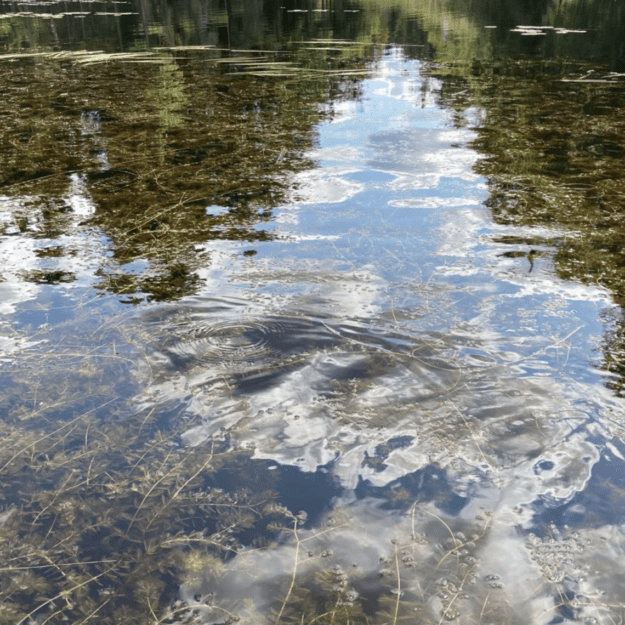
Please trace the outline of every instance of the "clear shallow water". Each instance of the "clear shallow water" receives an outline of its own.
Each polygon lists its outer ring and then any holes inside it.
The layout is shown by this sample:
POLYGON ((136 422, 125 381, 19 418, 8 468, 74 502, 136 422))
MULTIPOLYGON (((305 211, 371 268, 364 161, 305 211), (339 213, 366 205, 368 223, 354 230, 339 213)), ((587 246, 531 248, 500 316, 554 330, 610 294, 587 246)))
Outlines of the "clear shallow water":
MULTIPOLYGON (((402 595, 401 615, 415 609, 422 622, 455 614, 464 621, 505 609, 511 622, 548 623, 566 608, 558 606, 562 594, 578 597, 575 618, 593 618, 598 608, 586 596, 619 599, 619 586, 605 587, 604 575, 618 566, 618 551, 586 577, 604 535, 622 532, 605 517, 619 503, 606 504, 596 490, 604 468, 623 461, 618 442, 623 405, 603 387, 601 373, 588 365, 595 359, 602 331, 601 312, 612 304, 606 291, 559 281, 544 260, 531 269, 526 258, 501 259, 500 249, 488 242, 499 233, 483 206, 484 181, 471 170, 478 156, 467 147, 472 131, 453 128, 450 115, 435 104, 436 83, 421 75, 419 62, 408 62, 392 50, 381 58, 363 88, 361 101, 320 126, 315 170, 300 174, 293 202, 282 206, 274 221, 279 240, 256 246, 254 259, 233 264, 232 250, 208 243, 213 264, 206 277, 205 295, 161 311, 149 331, 152 347, 149 394, 183 401, 189 426, 181 437, 186 445, 203 446, 217 439, 253 451, 252 458, 297 467, 297 504, 317 521, 272 549, 240 553, 219 575, 191 585, 188 594, 214 592, 224 608, 250 595, 261 614, 297 566, 297 583, 309 588, 318 572, 337 567, 356 596, 382 593, 381 558, 402 595), (307 480, 322 475, 334 485, 325 501, 306 500, 307 480), (340 513, 343 525, 336 531, 324 524, 340 513), (457 531, 479 538, 455 538, 457 531), (449 575, 457 591, 446 590, 449 575)), ((217 612, 206 609, 208 622, 218 622, 217 612)), ((515 234, 531 236, 533 231, 519 229, 515 234)))
MULTIPOLYGON (((449 82, 430 58, 412 58, 408 47, 368 44, 357 63, 358 78, 327 79, 291 104, 279 81, 249 79, 259 92, 249 100, 237 76, 242 64, 222 73, 196 70, 215 58, 157 59, 161 66, 122 70, 110 58, 103 79, 121 87, 101 93, 102 106, 74 102, 65 89, 90 77, 68 61, 66 80, 46 61, 35 69, 55 87, 49 111, 67 111, 72 142, 54 165, 44 129, 60 133, 66 123, 25 121, 6 143, 29 136, 31 161, 16 167, 12 150, 4 164, 2 305, 3 509, 0 517, 6 565, 2 617, 12 623, 98 620, 115 622, 376 623, 494 623, 617 622, 622 616, 623 404, 604 365, 606 334, 614 331, 619 310, 608 288, 562 278, 555 265, 560 242, 571 236, 564 224, 493 221, 493 178, 479 174, 488 155, 476 149, 491 112, 478 97, 462 106, 448 106, 449 82), (264 205, 244 199, 272 178, 282 189, 264 205), (249 162, 289 162, 267 173, 236 169, 250 151, 249 162), (157 95, 170 104, 142 117, 136 112, 157 95), (216 176, 232 177, 233 187, 213 188, 216 176), (208 117, 220 131, 213 134, 197 120, 208 117), (141 103, 115 108, 114 96, 141 103), (277 123, 279 140, 266 130, 277 123)), ((452 41, 467 41, 456 20, 456 31, 431 18, 431 36, 450 31, 452 41)))

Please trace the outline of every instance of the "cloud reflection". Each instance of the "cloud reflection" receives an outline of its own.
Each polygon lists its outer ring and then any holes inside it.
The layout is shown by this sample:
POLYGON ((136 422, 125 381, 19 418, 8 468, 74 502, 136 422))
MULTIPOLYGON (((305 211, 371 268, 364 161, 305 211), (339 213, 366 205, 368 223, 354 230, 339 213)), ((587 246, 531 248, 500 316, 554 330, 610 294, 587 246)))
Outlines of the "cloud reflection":
MULTIPOLYGON (((249 263, 234 263, 232 254, 213 246, 204 294, 159 318, 161 336, 152 336, 151 385, 142 402, 173 401, 184 407, 188 425, 181 442, 192 447, 218 441, 234 450, 248 450, 255 461, 299 468, 300 476, 329 472, 340 489, 322 523, 284 533, 271 548, 242 550, 218 572, 206 572, 182 587, 183 597, 201 612, 205 623, 218 623, 227 609, 247 623, 269 623, 286 603, 292 579, 314 596, 321 577, 335 574, 340 601, 356 603, 365 596, 408 622, 483 622, 540 624, 605 617, 620 600, 619 588, 606 579, 610 565, 618 570, 623 554, 622 527, 608 518, 574 528, 566 521, 588 518, 598 472, 623 421, 623 408, 588 362, 602 332, 600 312, 610 301, 593 289, 558 281, 546 265, 528 276, 527 257, 500 258, 487 210, 482 205, 484 182, 471 171, 478 156, 466 147, 471 132, 448 128, 448 114, 434 107, 419 109, 399 82, 410 80, 428 90, 416 67, 405 77, 390 56, 379 77, 364 85, 364 107, 351 110, 355 118, 320 127, 319 170, 298 175, 301 196, 282 208, 275 225, 281 234, 249 263), (388 102, 396 106, 384 129, 376 121, 356 127, 388 102), (211 607, 202 599, 213 592, 211 607)), ((621 462, 619 448, 609 458, 621 462)))

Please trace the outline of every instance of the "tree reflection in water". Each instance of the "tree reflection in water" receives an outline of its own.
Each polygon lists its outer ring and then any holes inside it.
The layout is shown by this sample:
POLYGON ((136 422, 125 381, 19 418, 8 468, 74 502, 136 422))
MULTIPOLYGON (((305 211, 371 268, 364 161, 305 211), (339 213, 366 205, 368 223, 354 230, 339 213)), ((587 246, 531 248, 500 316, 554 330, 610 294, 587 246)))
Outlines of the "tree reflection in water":
POLYGON ((624 152, 621 17, 615 3, 486 3, 458 9, 452 0, 431 3, 307 4, 139 3, 70 16, 71 5, 20 6, 1 16, 0 172, 2 397, 0 621, 8 623, 442 623, 615 622, 622 618, 622 387, 621 164, 624 152))

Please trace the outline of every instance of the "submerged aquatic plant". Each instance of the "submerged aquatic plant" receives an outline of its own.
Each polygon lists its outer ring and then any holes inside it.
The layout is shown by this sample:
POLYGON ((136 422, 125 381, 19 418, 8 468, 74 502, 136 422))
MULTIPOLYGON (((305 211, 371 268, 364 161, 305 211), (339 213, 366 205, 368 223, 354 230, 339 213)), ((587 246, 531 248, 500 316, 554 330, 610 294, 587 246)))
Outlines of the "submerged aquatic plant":
MULTIPOLYGON (((314 124, 324 117, 318 106, 331 94, 352 93, 358 88, 357 74, 365 71, 363 58, 350 52, 339 69, 327 69, 325 57, 306 50, 290 54, 288 60, 276 60, 274 56, 188 46, 183 50, 142 51, 113 54, 98 52, 52 52, 2 56, 0 115, 7 117, 0 134, 0 186, 12 218, 0 227, 6 233, 17 227, 22 237, 53 240, 71 231, 98 231, 107 238, 113 257, 98 259, 98 287, 126 296, 128 301, 176 299, 196 291, 200 281, 196 270, 211 263, 204 244, 217 240, 251 242, 271 240, 275 233, 263 227, 290 187, 292 174, 313 165, 306 154, 314 142, 314 124), (144 265, 140 271, 131 266, 135 261, 144 265), (255 76, 245 75, 251 65, 255 76)), ((70 276, 48 274, 32 274, 33 280, 68 281, 70 276)))
MULTIPOLYGON (((237 622, 247 625, 294 623, 380 625, 392 623, 524 622, 509 602, 514 593, 483 558, 498 535, 494 517, 485 510, 476 519, 446 512, 451 493, 440 487, 436 495, 418 497, 412 484, 428 478, 419 472, 359 500, 334 501, 331 510, 313 521, 294 506, 286 507, 280 487, 281 466, 253 457, 253 448, 237 444, 236 425, 222 429, 198 446, 183 446, 192 417, 186 397, 179 399, 158 385, 164 374, 145 353, 155 348, 139 330, 134 334, 127 314, 94 320, 93 303, 86 301, 66 323, 39 330, 39 342, 2 367, 2 384, 11 391, 2 396, 0 467, 1 506, 0 521, 0 618, 9 625, 79 623, 128 624, 237 622), (35 379, 30 372, 41 363, 46 364, 35 379)), ((424 413, 420 423, 424 444, 450 449, 456 458, 468 448, 444 433, 442 424, 463 434, 476 457, 495 464, 492 444, 467 409, 454 403, 446 413, 424 413)), ((577 574, 577 567, 562 562, 559 549, 529 541, 528 555, 536 554, 546 587, 559 599, 554 614, 581 599, 567 591, 568 569, 577 574)), ((393 437, 377 447, 375 460, 386 462, 390 454, 411 443, 412 437, 393 437)), ((437 367, 442 364, 432 353, 410 349, 404 356, 437 367)), ((563 535, 557 538, 576 556, 582 541, 563 535)), ((391 358, 390 345, 375 337, 375 352, 391 358)), ((235 384, 236 372, 223 372, 226 386, 235 384)), ((362 415, 370 427, 383 427, 369 415, 362 415)), ((353 385, 346 383, 343 395, 350 401, 353 385)), ((352 338, 363 347, 364 336, 352 338)), ((155 306, 154 316, 167 314, 155 306)))
MULTIPOLYGON (((258 524, 265 501, 273 497, 272 492, 227 492, 209 486, 210 476, 223 464, 224 456, 213 448, 185 450, 173 444, 169 436, 155 428, 157 414, 122 415, 103 423, 85 412, 49 431, 31 425, 27 433, 15 425, 3 424, 4 445, 0 461, 4 511, 0 518, 0 550, 2 554, 0 612, 3 624, 38 623, 87 622, 94 618, 101 623, 153 623, 182 618, 187 607, 175 608, 178 586, 200 559, 204 567, 213 560, 222 561, 239 548, 238 534, 258 524)), ((36 421, 46 421, 44 410, 36 421)), ((231 453, 227 462, 237 462, 231 453)))
MULTIPOLYGON (((113 322, 92 326, 79 338, 81 349, 75 347, 76 334, 67 325, 39 332, 41 343, 34 343, 10 363, 2 363, 2 384, 7 391, 1 401, 0 434, 4 442, 0 454, 0 621, 9 625, 37 623, 155 623, 189 621, 187 607, 176 603, 178 588, 196 562, 224 561, 236 553, 246 533, 259 524, 265 505, 275 497, 270 478, 256 492, 243 488, 227 491, 211 482, 224 463, 234 467, 250 455, 229 451, 217 440, 210 446, 186 449, 177 443, 177 429, 185 422, 181 409, 166 404, 143 410, 130 404, 137 372, 131 354, 136 348, 113 322), (30 374, 34 367, 42 368, 35 379, 30 374)), ((86 302, 84 320, 93 315, 92 303, 86 302)))
MULTIPOLYGON (((17 276, 20 280, 46 288, 79 282, 83 276, 60 267, 76 253, 71 244, 56 244, 59 239, 73 233, 103 233, 113 254, 95 258, 97 288, 127 297, 126 302, 176 299, 193 292, 200 282, 195 270, 211 263, 200 247, 208 240, 257 241, 272 237, 260 227, 289 187, 289 174, 311 165, 305 154, 314 142, 314 123, 323 117, 317 106, 331 92, 358 86, 343 74, 362 71, 362 60, 351 61, 337 72, 316 68, 313 53, 288 62, 287 74, 270 58, 259 64, 257 55, 193 49, 113 54, 85 51, 3 55, 1 114, 9 112, 0 134, 0 163, 3 215, 1 233, 35 241, 37 267, 17 276), (237 74, 252 61, 264 79, 237 74), (143 270, 125 268, 136 261, 143 270)), ((258 550, 290 531, 294 513, 274 505, 276 474, 265 469, 260 487, 251 490, 252 477, 227 490, 215 484, 222 468, 245 467, 252 452, 231 449, 222 437, 203 447, 185 448, 180 442, 185 417, 183 406, 166 402, 141 410, 132 400, 138 338, 123 335, 123 322, 85 322, 92 335, 77 337, 69 326, 33 328, 31 345, 4 364, 1 433, 4 444, 0 452, 0 622, 12 625, 98 622, 121 624, 192 622, 203 618, 191 601, 179 601, 180 587, 218 571, 243 550, 258 550)), ((74 322, 82 303, 69 313, 74 322)))
MULTIPOLYGON (((578 61, 511 59, 504 61, 479 61, 455 63, 432 67, 431 72, 443 80, 441 102, 457 112, 456 124, 466 124, 464 111, 471 105, 481 107, 481 117, 475 129, 478 136, 472 146, 483 155, 475 169, 488 180, 489 196, 487 203, 497 224, 542 228, 545 233, 499 240, 515 247, 515 252, 528 259, 528 270, 541 257, 552 258, 556 272, 560 278, 607 287, 620 307, 625 303, 625 260, 622 243, 625 238, 623 215, 625 192, 622 171, 625 154, 625 128, 622 112, 625 107, 625 80, 623 74, 607 71, 600 65, 578 61), (555 230, 552 236, 545 229, 555 230)), ((605 368, 619 376, 607 383, 622 396, 625 371, 619 355, 623 353, 624 335, 622 324, 619 320, 605 343, 605 368)))

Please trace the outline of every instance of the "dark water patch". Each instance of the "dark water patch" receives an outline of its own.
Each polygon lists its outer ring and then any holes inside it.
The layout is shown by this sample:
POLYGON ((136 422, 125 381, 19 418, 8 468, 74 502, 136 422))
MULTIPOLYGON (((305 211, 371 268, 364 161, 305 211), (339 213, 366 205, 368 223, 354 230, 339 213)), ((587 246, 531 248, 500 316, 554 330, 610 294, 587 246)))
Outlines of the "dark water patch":
POLYGON ((279 500, 284 505, 294 514, 298 514, 303 510, 306 515, 306 522, 302 527, 309 528, 316 526, 321 516, 329 511, 333 499, 342 495, 343 491, 327 467, 321 467, 314 473, 303 472, 297 467, 284 466, 279 469, 280 480, 277 485, 279 500))
POLYGON ((388 458, 391 451, 397 449, 402 449, 410 445, 415 437, 407 435, 408 436, 397 436, 390 439, 383 444, 378 445, 370 456, 368 452, 365 452, 365 457, 362 462, 363 466, 367 466, 373 469, 377 472, 382 471, 388 466, 384 461, 388 458))
POLYGON ((61 270, 53 270, 49 271, 41 270, 35 270, 25 275, 25 280, 34 282, 40 284, 51 284, 69 283, 75 281, 76 277, 73 273, 61 270))
POLYGON ((390 483, 383 487, 374 487, 366 480, 361 480, 355 490, 356 496, 360 499, 370 497, 386 500, 381 509, 406 509, 418 502, 434 502, 437 508, 446 514, 452 516, 457 516, 468 503, 470 497, 460 495, 454 492, 454 487, 449 481, 446 470, 434 465, 429 465, 424 468, 390 483))
MULTIPOLYGON (((328 467, 322 467, 314 472, 301 471, 298 467, 276 465, 276 463, 243 458, 241 463, 236 467, 227 467, 208 476, 206 484, 212 488, 217 489, 225 494, 243 492, 261 492, 274 493, 273 498, 275 505, 284 507, 293 518, 298 517, 298 526, 308 529, 315 527, 323 516, 330 510, 333 500, 344 492, 332 474, 328 467)), ((274 526, 278 516, 283 515, 278 509, 270 506, 267 509, 268 515, 259 515, 256 523, 248 528, 237 530, 236 537, 244 546, 267 544, 272 538, 277 540, 284 529, 280 526, 274 526)))

